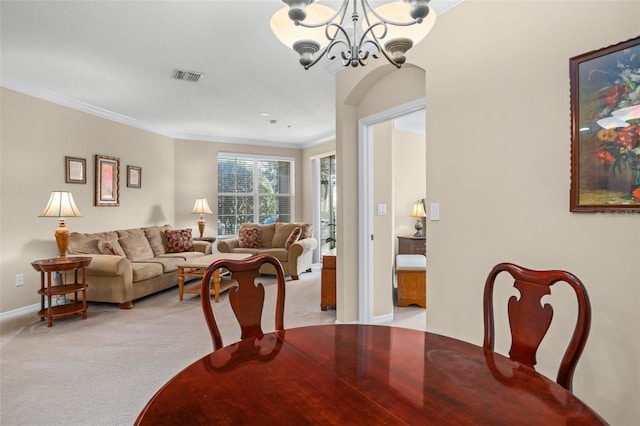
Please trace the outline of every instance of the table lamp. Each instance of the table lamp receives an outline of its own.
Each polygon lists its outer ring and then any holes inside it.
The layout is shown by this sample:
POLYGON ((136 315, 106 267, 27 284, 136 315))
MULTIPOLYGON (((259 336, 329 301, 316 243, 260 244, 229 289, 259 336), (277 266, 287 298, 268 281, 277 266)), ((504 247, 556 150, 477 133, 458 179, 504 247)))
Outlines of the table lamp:
POLYGON ((198 221, 198 226, 201 240, 203 237, 205 226, 204 214, 211 214, 213 213, 210 208, 206 199, 207 198, 197 198, 194 207, 192 211, 193 214, 200 214, 200 217, 198 221))
POLYGON ((58 217, 58 227, 55 231, 55 236, 59 252, 59 256, 56 262, 67 262, 66 252, 68 248, 69 234, 69 230, 66 226, 66 222, 65 217, 78 217, 82 216, 77 207, 70 192, 64 191, 53 191, 45 208, 39 217, 58 217))
POLYGON ((412 209, 410 216, 417 218, 415 226, 416 232, 413 237, 423 237, 424 235, 422 232, 423 227, 422 222, 422 218, 427 216, 425 211, 423 203, 419 200, 419 201, 415 202, 412 209))

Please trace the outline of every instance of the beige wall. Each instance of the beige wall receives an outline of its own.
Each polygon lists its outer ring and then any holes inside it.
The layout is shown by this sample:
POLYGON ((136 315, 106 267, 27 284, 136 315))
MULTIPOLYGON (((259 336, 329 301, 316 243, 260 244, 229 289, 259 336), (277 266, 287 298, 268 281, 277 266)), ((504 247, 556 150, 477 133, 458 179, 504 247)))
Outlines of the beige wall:
POLYGON ((393 311, 392 289, 393 275, 393 254, 394 246, 393 223, 394 189, 393 175, 394 171, 393 163, 394 153, 393 124, 390 120, 373 126, 373 166, 374 170, 373 177, 373 232, 375 237, 373 255, 373 315, 377 319, 392 315, 393 311), (378 215, 377 207, 380 203, 386 205, 387 215, 378 215))
POLYGON ((217 211, 218 178, 217 163, 218 153, 235 153, 251 155, 260 155, 291 158, 295 160, 295 170, 294 195, 295 199, 294 214, 295 220, 304 221, 312 220, 303 215, 303 200, 300 193, 307 192, 300 190, 302 186, 304 167, 302 160, 302 150, 249 145, 221 143, 202 141, 180 140, 175 143, 176 178, 175 211, 177 227, 191 227, 197 232, 197 221, 200 217, 191 213, 196 197, 206 197, 214 214, 205 215, 206 225, 205 236, 214 236, 218 235, 217 224, 218 220, 217 211))
POLYGON ((1 90, 1 156, 0 257, 0 312, 38 303, 39 274, 31 268, 30 261, 57 256, 57 248, 53 234, 57 224, 56 218, 38 218, 53 190, 70 190, 83 217, 67 219, 67 225, 71 231, 91 232, 136 226, 174 222, 174 167, 172 139, 120 124, 6 89, 1 90), (120 207, 94 207, 94 157, 96 153, 120 158, 120 207), (65 184, 64 156, 82 157, 87 159, 87 184, 65 184), (126 165, 142 167, 142 189, 126 188, 126 165), (15 287, 16 274, 24 274, 24 287, 15 287))
MULTIPOLYGON (((295 219, 302 221, 311 221, 304 213, 302 194, 310 192, 302 189, 305 166, 301 149, 287 149, 248 145, 178 140, 158 135, 3 88, 1 92, 0 179, 0 313, 38 304, 39 274, 29 266, 33 260, 57 256, 57 248, 53 234, 57 224, 56 218, 38 218, 52 190, 70 190, 83 216, 66 220, 71 232, 94 232, 168 223, 177 228, 191 227, 197 235, 197 216, 190 213, 196 197, 207 197, 212 210, 216 210, 217 188, 217 155, 219 151, 290 157, 296 160, 295 201, 295 219), (101 154, 120 158, 120 207, 93 207, 94 183, 94 154, 101 154), (87 159, 87 184, 65 184, 64 155, 87 159), (126 188, 126 165, 142 167, 142 189, 126 188), (15 287, 16 274, 24 274, 24 287, 15 287)), ((216 213, 204 216, 207 222, 205 235, 217 235, 217 217, 216 213)))
MULTIPOLYGON (((538 269, 559 268, 571 271, 583 280, 589 292, 593 309, 592 332, 574 378, 574 392, 612 424, 635 424, 640 416, 639 404, 640 360, 640 278, 638 256, 640 252, 640 215, 577 214, 569 212, 570 144, 569 57, 637 36, 640 2, 607 1, 606 12, 616 23, 603 29, 603 2, 532 2, 467 1, 441 17, 429 36, 410 52, 409 61, 426 71, 427 136, 426 167, 427 199, 441 203, 441 221, 428 223, 428 330, 482 344, 482 290, 488 270, 499 261, 510 261, 538 269)), ((357 319, 357 272, 339 266, 357 264, 357 181, 354 168, 357 163, 356 125, 359 112, 379 112, 389 108, 388 98, 368 98, 368 105, 359 105, 363 90, 372 87, 388 67, 370 63, 365 68, 340 72, 336 81, 338 118, 336 148, 343 161, 338 178, 343 182, 339 205, 338 233, 350 236, 339 241, 338 294, 343 296, 337 317, 345 322, 357 319)), ((572 306, 561 297, 556 309, 556 318, 568 323, 572 306)), ((540 371, 553 377, 553 361, 545 354, 539 358, 540 371)), ((560 348, 566 342, 553 333, 547 345, 560 348)), ((389 99, 410 88, 401 82, 389 94, 389 99)))
POLYGON ((347 69, 338 74, 336 82, 336 114, 339 118, 336 123, 336 139, 338 192, 337 231, 340 236, 337 246, 339 253, 345 253, 337 257, 337 320, 345 323, 358 321, 358 270, 352 266, 358 264, 358 225, 361 214, 358 210, 358 141, 357 128, 358 120, 386 110, 424 98, 425 92, 424 71, 410 64, 398 70, 392 66, 379 61, 364 68, 347 69))
MULTIPOLYGON (((416 219, 409 216, 413 205, 418 200, 426 197, 426 184, 424 178, 426 174, 426 142, 424 134, 396 130, 394 132, 394 149, 393 162, 395 172, 393 176, 394 184, 394 235, 412 235, 416 232, 415 227, 416 219)), ((395 243, 397 253, 397 237, 395 243)))
POLYGON ((373 126, 373 223, 375 239, 373 258, 373 316, 376 323, 389 322, 393 317, 393 302, 392 291, 395 256, 397 249, 397 236, 415 233, 415 219, 408 217, 414 202, 424 197, 425 191, 425 154, 426 150, 424 134, 412 133, 395 129, 393 121, 391 120, 373 126), (387 215, 378 215, 376 207, 380 204, 386 204, 387 215))

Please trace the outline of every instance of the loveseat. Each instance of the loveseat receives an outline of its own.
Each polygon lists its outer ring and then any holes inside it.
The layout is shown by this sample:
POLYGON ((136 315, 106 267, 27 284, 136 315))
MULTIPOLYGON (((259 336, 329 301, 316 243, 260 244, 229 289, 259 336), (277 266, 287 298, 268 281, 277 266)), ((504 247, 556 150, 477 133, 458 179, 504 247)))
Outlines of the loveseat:
POLYGON ((140 298, 177 285, 177 264, 189 259, 210 254, 212 250, 211 243, 204 241, 192 241, 191 229, 174 230, 168 225, 164 225, 96 233, 70 233, 68 254, 73 255, 91 256, 92 260, 86 270, 88 287, 86 293, 88 301, 116 303, 123 309, 133 308, 133 301, 140 298))
MULTIPOLYGON (((277 222, 269 224, 246 223, 241 225, 237 237, 219 240, 217 247, 219 252, 226 253, 270 254, 278 259, 283 267, 285 275, 290 275, 293 280, 297 280, 301 272, 310 272, 313 259, 313 251, 317 246, 317 241, 312 235, 312 225, 304 223, 285 223, 277 222)), ((275 271, 271 265, 265 264, 259 271, 264 274, 275 274, 275 271)))

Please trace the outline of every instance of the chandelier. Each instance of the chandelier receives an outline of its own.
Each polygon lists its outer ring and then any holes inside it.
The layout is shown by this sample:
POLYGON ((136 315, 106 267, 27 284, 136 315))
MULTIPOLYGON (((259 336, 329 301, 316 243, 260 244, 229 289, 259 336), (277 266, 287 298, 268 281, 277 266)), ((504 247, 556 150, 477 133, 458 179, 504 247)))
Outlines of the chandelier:
POLYGON ((368 0, 342 0, 341 5, 337 10, 316 3, 312 0, 281 0, 288 5, 271 16, 271 29, 281 41, 300 55, 300 64, 307 70, 326 56, 330 61, 340 57, 342 65, 355 67, 366 65, 368 57, 378 58, 380 53, 392 64, 399 68, 406 62, 406 52, 425 37, 434 25, 437 14, 428 6, 430 0, 395 0, 382 5, 374 9, 368 0))

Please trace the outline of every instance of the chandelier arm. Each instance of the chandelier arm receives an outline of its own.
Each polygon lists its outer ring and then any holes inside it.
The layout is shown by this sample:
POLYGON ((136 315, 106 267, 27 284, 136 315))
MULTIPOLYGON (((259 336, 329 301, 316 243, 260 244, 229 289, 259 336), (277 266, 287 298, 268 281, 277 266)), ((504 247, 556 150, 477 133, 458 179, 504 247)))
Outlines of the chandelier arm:
POLYGON ((347 31, 341 25, 333 23, 329 23, 326 27, 325 32, 325 37, 332 42, 337 41, 336 39, 338 35, 339 31, 345 37, 346 41, 342 41, 345 43, 350 46, 351 44, 351 39, 347 31), (337 29, 335 34, 336 35, 332 36, 329 34, 329 29, 330 27, 334 27, 337 29))
POLYGON ((383 39, 386 37, 388 30, 387 23, 381 22, 377 22, 373 25, 371 25, 366 29, 368 30, 364 31, 360 39, 360 44, 362 44, 362 41, 365 39, 366 35, 370 33, 372 39, 373 38, 379 45, 379 41, 378 38, 373 31, 375 27, 381 26, 383 27, 383 31, 380 37, 379 38, 383 39))
POLYGON ((347 58, 345 51, 349 51, 349 61, 352 59, 353 55, 352 49, 351 51, 352 46, 348 44, 343 40, 336 40, 333 42, 325 49, 326 51, 327 59, 332 60, 336 58, 336 56, 332 51, 333 47, 337 45, 344 45, 345 49, 345 50, 341 51, 340 53, 342 57, 346 60, 347 58))
MULTIPOLYGON (((401 68, 401 65, 403 64, 400 64, 396 61, 388 54, 387 53, 385 49, 380 48, 379 47, 378 52, 381 52, 386 59, 393 65, 397 67, 395 68, 401 68)), ((372 56, 376 57, 375 55, 372 56)))
MULTIPOLYGON (((390 56, 383 47, 373 30, 376 26, 383 26, 384 30, 380 38, 384 39, 388 31, 387 22, 376 22, 375 24, 370 26, 363 34, 360 40, 358 47, 359 51, 362 52, 364 46, 368 44, 372 44, 375 48, 376 53, 381 52, 382 54, 390 63, 400 69, 402 64, 399 63, 390 56), (371 40, 365 39, 366 35, 370 33, 371 40)), ((376 54, 371 55, 375 58, 377 58, 376 54)))
POLYGON ((305 70, 307 70, 313 66, 320 61, 322 57, 326 55, 329 60, 332 60, 336 58, 335 54, 334 56, 328 56, 333 53, 331 51, 334 46, 338 44, 343 44, 348 47, 351 47, 342 40, 335 40, 335 39, 317 54, 315 59, 309 64, 304 66, 305 70))
MULTIPOLYGON (((381 43, 379 39, 380 38, 383 39, 386 37, 388 30, 386 23, 378 22, 366 30, 363 34, 360 40, 359 45, 360 50, 367 44, 372 44, 375 48, 376 51, 382 51, 384 56, 388 59, 390 58, 385 54, 381 43), (377 37, 373 30, 377 26, 383 26, 384 30, 382 34, 379 38, 377 37), (370 33, 371 39, 364 39, 370 33)), ((398 66, 395 61, 392 61, 394 65, 398 66)))

